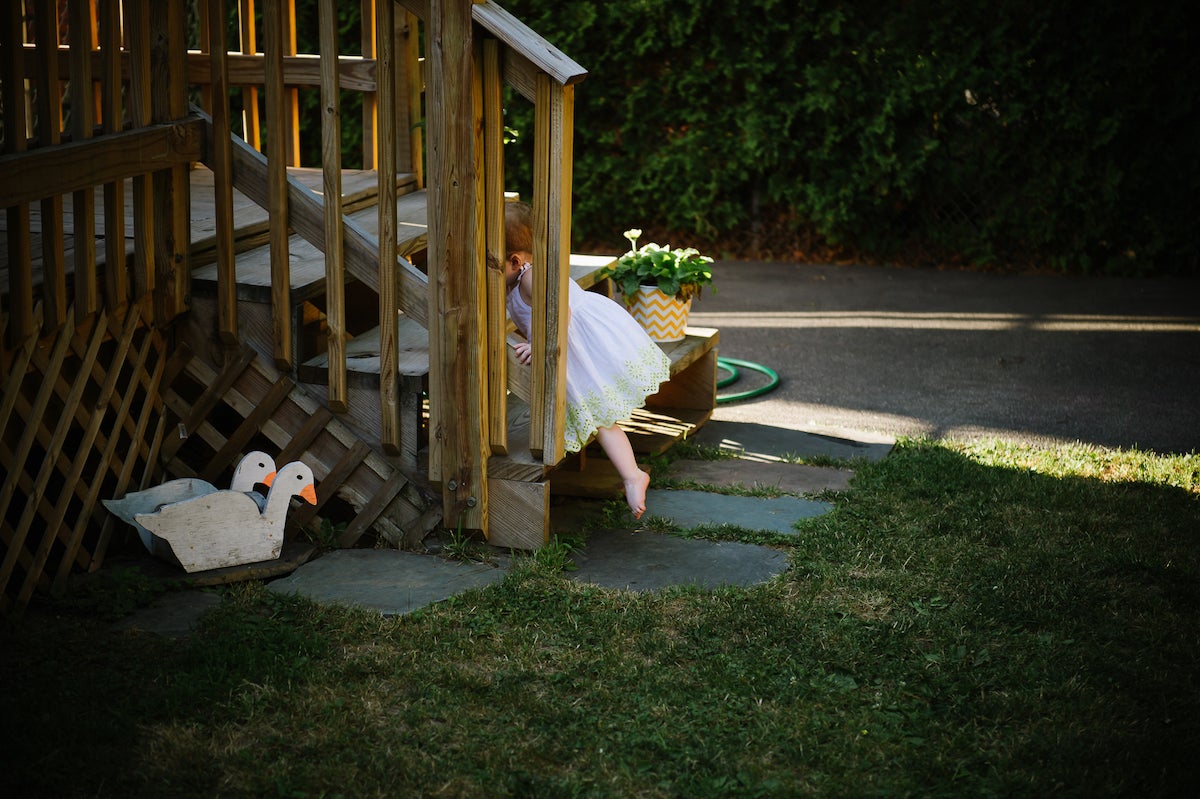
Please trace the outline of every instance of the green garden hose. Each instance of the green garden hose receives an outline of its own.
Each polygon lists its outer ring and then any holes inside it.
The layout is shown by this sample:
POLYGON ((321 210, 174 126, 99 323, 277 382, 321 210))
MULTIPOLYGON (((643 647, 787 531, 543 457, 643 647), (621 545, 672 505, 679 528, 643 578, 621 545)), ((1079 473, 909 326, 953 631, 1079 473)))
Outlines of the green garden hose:
POLYGON ((775 371, 761 364, 738 359, 718 357, 717 362, 718 369, 724 370, 730 373, 728 377, 718 380, 717 387, 722 388, 735 382, 740 376, 739 367, 764 374, 769 378, 768 383, 764 385, 753 389, 726 395, 720 395, 716 398, 718 403, 726 403, 760 396, 773 390, 780 384, 780 377, 775 371))

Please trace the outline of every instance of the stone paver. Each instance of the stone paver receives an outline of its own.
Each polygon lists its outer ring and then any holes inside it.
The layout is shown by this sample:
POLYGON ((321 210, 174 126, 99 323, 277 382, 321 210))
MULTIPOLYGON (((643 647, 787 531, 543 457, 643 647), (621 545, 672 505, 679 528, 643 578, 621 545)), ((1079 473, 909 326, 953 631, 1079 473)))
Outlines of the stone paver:
POLYGON ((857 438, 845 438, 777 427, 758 423, 714 420, 703 427, 690 439, 695 442, 737 453, 740 458, 755 461, 779 461, 785 458, 822 456, 846 459, 862 458, 871 461, 879 461, 889 453, 894 443, 890 437, 855 434, 857 438))
POLYGON ((617 590, 648 591, 679 585, 693 585, 703 588, 713 588, 723 585, 747 586, 764 582, 786 570, 789 564, 787 553, 767 547, 733 542, 716 542, 655 533, 608 529, 590 532, 585 549, 574 555, 576 570, 567 574, 571 579, 617 590))
POLYGON ((751 530, 760 530, 786 534, 795 534, 793 524, 800 519, 824 514, 833 507, 828 503, 791 497, 764 498, 723 495, 700 491, 651 489, 647 494, 647 515, 668 518, 681 528, 727 524, 751 530))
POLYGON ((301 594, 315 601, 349 604, 375 609, 386 615, 405 614, 472 588, 485 586, 503 579, 507 570, 501 566, 451 561, 434 555, 392 550, 351 550, 334 551, 302 566, 289 576, 270 583, 269 588, 274 591, 301 594))
POLYGON ((669 477, 678 480, 692 480, 701 484, 725 487, 772 488, 785 492, 799 494, 813 494, 827 490, 840 491, 848 489, 853 470, 777 462, 746 461, 740 458, 713 461, 691 460, 678 460, 671 464, 669 477))
MULTIPOLYGON (((614 589, 643 591, 688 584, 708 588, 724 585, 750 585, 763 582, 788 569, 787 554, 769 547, 732 542, 716 542, 658 533, 603 529, 590 531, 584 548, 574 556, 578 569, 567 576, 614 589)), ((300 566, 289 576, 267 583, 271 591, 300 594, 315 601, 368 607, 387 615, 405 614, 468 590, 498 582, 507 574, 507 558, 502 552, 497 559, 502 565, 455 562, 436 555, 392 550, 350 550, 333 551, 300 566)), ((740 458, 718 461, 677 461, 670 476, 718 486, 772 486, 795 495, 847 488, 852 471, 777 462, 782 454, 812 455, 817 448, 840 457, 883 457, 887 446, 857 442, 830 442, 823 437, 769 428, 773 433, 758 430, 756 425, 712 423, 723 447, 733 442, 745 450, 740 458)), ((746 529, 793 535, 795 521, 827 512, 831 504, 790 496, 767 498, 726 495, 702 491, 653 489, 647 494, 648 516, 663 517, 682 528, 727 524, 746 529)), ((189 591, 165 597, 161 605, 136 614, 122 625, 177 637, 189 634, 203 613, 220 602, 219 593, 189 591)), ((556 533, 580 528, 583 510, 567 504, 551 512, 556 533)))

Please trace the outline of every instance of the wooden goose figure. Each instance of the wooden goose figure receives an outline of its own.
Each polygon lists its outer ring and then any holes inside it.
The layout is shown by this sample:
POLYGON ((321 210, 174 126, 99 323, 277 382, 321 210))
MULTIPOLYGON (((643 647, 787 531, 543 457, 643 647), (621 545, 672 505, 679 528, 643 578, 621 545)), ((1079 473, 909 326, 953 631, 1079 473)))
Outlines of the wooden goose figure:
POLYGON ((136 521, 168 543, 181 566, 189 572, 275 559, 279 557, 282 548, 285 518, 292 496, 298 496, 315 505, 314 477, 310 467, 296 460, 280 469, 274 477, 261 513, 256 502, 244 493, 232 490, 219 491, 161 506, 152 512, 135 515, 136 521))
MULTIPOLYGON (((146 549, 156 556, 170 560, 174 559, 169 546, 136 521, 136 515, 151 512, 166 504, 178 502, 216 492, 217 487, 199 478, 178 478, 141 491, 131 492, 119 499, 102 500, 105 507, 115 515, 136 529, 146 549)), ((243 457, 236 468, 232 478, 229 490, 248 493, 262 507, 265 503, 265 497, 252 489, 261 482, 269 486, 276 469, 273 458, 264 452, 252 451, 243 457)))

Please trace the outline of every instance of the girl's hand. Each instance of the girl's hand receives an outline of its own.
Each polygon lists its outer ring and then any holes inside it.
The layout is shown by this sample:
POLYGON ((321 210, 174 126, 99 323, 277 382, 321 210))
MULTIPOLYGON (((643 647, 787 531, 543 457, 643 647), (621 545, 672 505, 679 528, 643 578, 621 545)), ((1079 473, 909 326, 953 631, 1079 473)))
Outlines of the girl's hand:
POLYGON ((531 345, 527 342, 519 342, 513 346, 516 357, 519 363, 523 365, 527 365, 531 363, 532 357, 531 345))

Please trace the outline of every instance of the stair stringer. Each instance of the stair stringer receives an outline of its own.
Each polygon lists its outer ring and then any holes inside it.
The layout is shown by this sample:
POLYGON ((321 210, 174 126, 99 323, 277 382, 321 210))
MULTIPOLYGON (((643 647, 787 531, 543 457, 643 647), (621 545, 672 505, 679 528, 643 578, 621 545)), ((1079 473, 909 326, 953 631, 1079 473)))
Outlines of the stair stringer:
POLYGON ((364 441, 358 434, 300 385, 279 371, 263 356, 244 345, 220 368, 199 357, 191 357, 163 397, 179 436, 164 447, 162 460, 173 477, 201 474, 205 462, 227 460, 228 452, 262 447, 263 437, 274 446, 266 448, 279 464, 301 459, 312 468, 317 481, 317 506, 299 505, 288 515, 289 536, 306 526, 317 525, 320 512, 335 495, 349 505, 356 514, 339 536, 339 546, 353 547, 370 528, 397 548, 417 548, 428 533, 441 522, 441 503, 429 490, 422 474, 415 474, 364 441))

